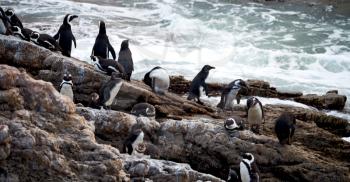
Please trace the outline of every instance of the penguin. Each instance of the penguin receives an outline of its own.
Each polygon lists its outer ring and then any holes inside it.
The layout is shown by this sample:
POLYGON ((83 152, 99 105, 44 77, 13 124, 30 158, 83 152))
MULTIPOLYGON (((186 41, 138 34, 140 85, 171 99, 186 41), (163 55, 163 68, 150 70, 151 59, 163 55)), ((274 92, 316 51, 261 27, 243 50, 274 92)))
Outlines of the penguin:
POLYGON ((62 49, 62 53, 64 56, 71 57, 72 43, 73 40, 75 48, 76 48, 76 40, 72 32, 70 22, 74 19, 79 17, 76 15, 67 14, 64 19, 63 22, 64 23, 60 26, 59 30, 53 38, 57 41, 57 39, 60 46, 62 49))
POLYGON ((164 95, 166 91, 167 91, 170 85, 170 79, 169 75, 166 70, 158 66, 145 74, 143 81, 146 84, 150 86, 155 93, 164 95))
POLYGON ((225 129, 227 130, 230 135, 230 136, 237 137, 237 131, 245 129, 244 128, 243 123, 243 119, 241 117, 237 116, 233 116, 225 120, 224 125, 225 129))
POLYGON ((73 102, 74 96, 73 91, 72 86, 73 88, 72 75, 70 74, 64 74, 63 80, 62 81, 60 85, 60 92, 61 94, 66 96, 69 97, 73 102))
POLYGON ((23 40, 30 41, 30 36, 33 31, 29 29, 25 28, 21 29, 21 28, 17 26, 14 26, 12 27, 13 35, 22 39, 23 40))
POLYGON ((8 8, 5 12, 6 15, 10 21, 11 26, 17 26, 21 28, 22 29, 24 28, 21 21, 20 20, 15 13, 14 9, 10 8, 8 8))
POLYGON ((113 71, 121 74, 122 78, 123 78, 127 77, 125 76, 126 74, 124 69, 123 66, 116 61, 111 59, 105 59, 99 56, 91 56, 92 61, 93 60, 96 71, 97 70, 108 75, 111 75, 113 71))
POLYGON ((254 160, 254 156, 250 153, 246 153, 241 157, 243 157, 241 162, 240 163, 240 177, 242 182, 259 182, 260 180, 259 174, 259 170, 254 160))
POLYGON ((96 109, 101 109, 101 107, 99 101, 99 95, 96 93, 92 93, 90 96, 90 100, 88 106, 89 107, 96 109))
POLYGON ((109 52, 111 52, 114 61, 116 59, 116 55, 114 49, 110 43, 108 37, 106 33, 106 27, 104 22, 102 21, 100 21, 99 27, 99 32, 92 50, 92 56, 99 56, 105 59, 108 58, 109 58, 109 52))
POLYGON ((230 167, 229 172, 227 182, 238 182, 239 180, 239 176, 235 170, 231 168, 230 167))
POLYGON ((282 113, 282 115, 276 120, 275 125, 275 133, 281 145, 286 144, 290 145, 291 143, 292 138, 294 134, 296 122, 296 120, 293 114, 289 113, 282 113))
POLYGON ((123 42, 122 40, 121 47, 119 52, 118 63, 119 63, 123 66, 126 73, 126 80, 129 81, 130 81, 131 76, 134 69, 133 61, 132 56, 132 54, 129 48, 129 40, 124 40, 123 42))
POLYGON ((133 155, 138 153, 137 150, 136 150, 139 145, 143 143, 144 136, 144 132, 142 130, 140 125, 136 124, 131 128, 131 131, 129 135, 124 142, 123 147, 123 149, 124 153, 128 153, 129 155, 133 155))
POLYGON ((44 47, 52 51, 60 51, 61 49, 60 47, 54 38, 47 34, 41 34, 37 32, 33 31, 30 36, 31 41, 32 41, 36 44, 40 46, 44 47))
POLYGON ((10 21, 6 15, 3 9, 0 6, 0 34, 6 35, 10 35, 12 34, 10 21))
POLYGON ((248 116, 247 121, 249 125, 251 130, 255 133, 259 134, 260 132, 260 126, 263 122, 264 118, 264 114, 263 107, 260 101, 255 97, 252 97, 247 100, 247 114, 248 116))
POLYGON ((154 106, 150 104, 146 103, 139 103, 135 105, 134 105, 131 111, 131 115, 132 114, 139 117, 139 116, 150 117, 155 117, 156 111, 154 106))
POLYGON ((111 76, 111 79, 101 87, 100 92, 100 103, 105 109, 110 107, 111 106, 123 83, 121 78, 119 77, 120 75, 114 72, 113 72, 111 76))
POLYGON ((187 99, 190 100, 197 99, 197 101, 198 103, 203 105, 203 102, 200 101, 200 94, 201 86, 204 90, 206 95, 208 95, 208 88, 206 83, 205 82, 205 81, 209 74, 209 72, 211 69, 215 69, 216 68, 209 65, 205 65, 201 70, 195 77, 192 81, 190 86, 189 95, 187 99))
POLYGON ((232 109, 233 107, 233 103, 234 99, 236 99, 238 105, 240 102, 240 96, 239 91, 240 91, 242 87, 247 88, 247 84, 241 79, 236 79, 238 80, 235 80, 224 87, 221 94, 221 99, 218 105, 216 106, 222 109, 232 109))

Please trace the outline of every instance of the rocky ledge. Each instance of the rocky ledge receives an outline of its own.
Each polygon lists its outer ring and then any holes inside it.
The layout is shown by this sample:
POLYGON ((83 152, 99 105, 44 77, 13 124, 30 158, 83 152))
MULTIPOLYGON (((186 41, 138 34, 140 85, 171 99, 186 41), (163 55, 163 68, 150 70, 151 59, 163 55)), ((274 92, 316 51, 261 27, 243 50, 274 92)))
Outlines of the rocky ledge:
MULTIPOLYGON (((245 120, 245 107, 237 106, 231 111, 223 111, 190 102, 174 93, 168 93, 164 96, 153 94, 149 88, 139 81, 123 82, 122 93, 118 94, 112 111, 98 110, 87 107, 77 106, 66 97, 61 95, 56 91, 62 75, 67 71, 72 72, 76 103, 87 104, 90 94, 97 91, 101 85, 108 77, 95 71, 91 65, 72 58, 67 58, 34 45, 9 37, 0 36, 0 73, 0 181, 151 181, 226 181, 229 168, 237 169, 243 153, 250 152, 255 156, 262 181, 350 181, 350 175, 350 143, 343 141, 341 137, 350 136, 349 122, 339 118, 328 116, 316 110, 287 106, 265 105, 265 123, 259 136, 247 130, 240 131, 238 137, 231 137, 223 127, 224 118, 234 115, 240 116, 245 120), (293 113, 297 119, 296 130, 292 145, 283 146, 279 144, 274 133, 274 122, 279 115, 286 111, 293 113), (141 125, 144 132, 144 144, 146 148, 144 154, 134 155, 122 154, 123 143, 128 136, 131 128, 136 124, 141 125), (141 101, 147 101, 156 107, 157 118, 137 117, 129 114, 131 105, 141 101)), ((267 89, 271 88, 263 84, 261 88, 267 89)))

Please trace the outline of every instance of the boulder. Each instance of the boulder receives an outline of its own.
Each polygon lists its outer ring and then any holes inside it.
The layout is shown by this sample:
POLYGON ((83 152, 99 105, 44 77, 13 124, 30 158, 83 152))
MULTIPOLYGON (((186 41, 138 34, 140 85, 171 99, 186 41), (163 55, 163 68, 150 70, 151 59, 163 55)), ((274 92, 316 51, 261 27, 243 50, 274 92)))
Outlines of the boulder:
MULTIPOLYGON (((98 93, 103 83, 107 82, 110 77, 94 70, 94 67, 86 62, 81 61, 74 58, 68 58, 57 53, 52 52, 27 41, 23 41, 11 36, 0 35, 0 64, 5 64, 23 68, 34 77, 52 83, 55 88, 58 89, 63 77, 64 73, 68 72, 72 74, 72 80, 74 84, 73 88, 74 94, 74 101, 77 103, 81 103, 84 105, 88 105, 92 93, 98 93)), ((130 82, 124 81, 121 89, 116 98, 112 107, 113 109, 122 110, 130 110, 134 104, 141 102, 147 102, 155 106, 157 115, 158 117, 171 116, 179 116, 197 114, 202 114, 213 115, 214 110, 212 109, 187 100, 177 95, 171 93, 167 93, 161 96, 153 93, 151 89, 141 81, 132 81, 130 82)), ((16 98, 16 89, 2 94, 6 94, 12 97, 16 98)), ((20 105, 12 107, 22 107, 20 105)))
POLYGON ((310 94, 298 97, 297 96, 294 100, 301 103, 318 108, 319 109, 337 110, 341 110, 344 109, 344 108, 347 98, 345 95, 338 95, 338 91, 334 90, 336 91, 330 91, 325 94, 326 95, 319 96, 314 94, 310 94))

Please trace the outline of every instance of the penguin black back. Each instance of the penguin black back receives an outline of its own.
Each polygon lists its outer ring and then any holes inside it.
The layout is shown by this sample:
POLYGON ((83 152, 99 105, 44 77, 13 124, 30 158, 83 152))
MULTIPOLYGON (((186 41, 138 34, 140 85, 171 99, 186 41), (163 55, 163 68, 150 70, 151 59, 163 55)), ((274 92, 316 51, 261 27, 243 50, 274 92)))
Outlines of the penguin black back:
POLYGON ((161 69, 161 67, 159 66, 154 67, 152 70, 151 70, 145 74, 143 81, 145 84, 151 87, 152 87, 152 79, 150 77, 150 73, 155 70, 157 69, 161 69))
POLYGON ((30 36, 31 40, 38 45, 42 46, 52 51, 60 51, 62 50, 60 46, 58 44, 54 38, 47 34, 40 34, 37 32, 32 32, 30 36))
POLYGON ((67 14, 64 19, 63 22, 64 23, 60 26, 59 30, 54 37, 55 40, 58 40, 59 44, 62 49, 62 54, 68 57, 70 57, 71 56, 72 42, 73 41, 76 49, 76 40, 71 30, 71 27, 70 22, 74 19, 79 17, 77 15, 73 15, 67 14))
POLYGON ((120 50, 119 54, 118 61, 124 68, 125 71, 127 75, 126 76, 126 80, 130 81, 131 76, 134 69, 133 61, 132 56, 132 54, 129 48, 129 40, 126 40, 122 41, 120 50))
POLYGON ((92 50, 92 56, 99 56, 106 59, 107 58, 109 58, 109 53, 110 51, 114 60, 116 59, 116 55, 114 49, 111 44, 110 45, 109 39, 106 33, 106 26, 104 22, 102 21, 100 21, 99 30, 99 32, 92 50))
POLYGON ((276 120, 275 125, 275 132, 279 140, 280 144, 291 144, 291 140, 294 134, 295 130, 296 119, 295 118, 293 114, 289 113, 285 112, 287 113, 282 113, 282 115, 276 120))
POLYGON ((15 13, 14 9, 10 8, 6 10, 5 13, 8 18, 9 18, 11 26, 17 26, 21 28, 22 30, 23 28, 23 27, 22 23, 15 13))
POLYGON ((204 90, 206 95, 208 95, 208 89, 206 84, 205 81, 209 74, 209 72, 211 69, 215 69, 216 68, 209 65, 205 65, 201 70, 195 77, 192 81, 190 86, 189 95, 187 99, 190 100, 197 98, 198 102, 202 104, 199 99, 200 95, 200 87, 203 87, 204 90))

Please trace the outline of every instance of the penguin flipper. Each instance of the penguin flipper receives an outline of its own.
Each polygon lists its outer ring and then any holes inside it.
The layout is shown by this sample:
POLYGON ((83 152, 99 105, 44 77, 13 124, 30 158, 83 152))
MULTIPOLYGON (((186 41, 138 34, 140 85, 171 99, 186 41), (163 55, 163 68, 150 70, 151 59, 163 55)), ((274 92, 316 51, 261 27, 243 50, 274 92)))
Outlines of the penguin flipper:
POLYGON ((115 51, 111 44, 108 42, 108 48, 109 52, 111 52, 113 59, 114 61, 116 58, 116 56, 115 51))
POLYGON ((52 37, 56 40, 60 39, 59 38, 59 37, 62 27, 60 27, 58 32, 52 37))
POLYGON ((73 34, 72 36, 73 42, 76 49, 76 40, 73 34))

